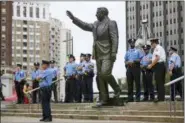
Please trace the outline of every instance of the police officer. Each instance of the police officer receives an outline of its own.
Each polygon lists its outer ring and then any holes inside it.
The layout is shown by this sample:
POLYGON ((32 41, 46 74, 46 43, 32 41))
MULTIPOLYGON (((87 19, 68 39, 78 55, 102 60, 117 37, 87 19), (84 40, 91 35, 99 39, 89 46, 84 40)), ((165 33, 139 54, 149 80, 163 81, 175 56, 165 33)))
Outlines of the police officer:
POLYGON ((15 81, 15 87, 18 99, 17 105, 18 104, 24 103, 24 99, 23 86, 24 88, 26 74, 25 73, 22 69, 22 65, 21 64, 17 64, 17 66, 15 74, 15 78, 14 83, 15 81))
POLYGON ((133 90, 134 82, 132 81, 135 81, 136 93, 136 101, 140 102, 140 89, 141 91, 140 82, 140 61, 143 56, 143 54, 140 50, 135 48, 135 43, 136 39, 129 39, 128 42, 130 45, 130 49, 126 52, 125 57, 125 63, 127 71, 126 72, 127 79, 128 85, 128 102, 132 102, 134 101, 133 94, 133 90))
POLYGON ((51 110, 50 104, 51 94, 51 89, 52 81, 53 73, 52 75, 53 71, 49 68, 50 61, 42 60, 42 66, 43 72, 42 70, 40 74, 38 78, 37 76, 37 80, 39 81, 40 90, 41 92, 42 110, 43 114, 41 115, 43 116, 41 120, 40 121, 48 122, 52 121, 51 110))
POLYGON ((152 81, 153 75, 153 73, 151 69, 147 69, 147 67, 150 63, 151 65, 152 59, 152 55, 153 54, 149 53, 150 47, 150 45, 145 45, 143 46, 144 54, 144 55, 142 59, 141 60, 141 64, 142 76, 144 91, 144 97, 143 101, 148 101, 149 99, 149 94, 150 96, 150 101, 154 101, 154 89, 152 81))
POLYGON ((94 63, 91 62, 91 54, 86 54, 84 66, 84 70, 82 71, 84 71, 83 82, 83 90, 84 98, 84 102, 93 102, 93 85, 94 69, 94 63))
POLYGON ((76 80, 75 78, 76 74, 77 70, 76 72, 77 64, 75 62, 75 57, 73 55, 69 55, 69 61, 64 68, 64 72, 65 76, 64 74, 66 80, 65 89, 65 102, 68 103, 73 103, 75 100, 75 94, 76 90, 75 92, 76 87, 75 86, 76 80))
POLYGON ((4 70, 0 71, 1 72, 0 75, 0 97, 3 102, 5 99, 3 94, 2 91, 3 86, 5 86, 4 83, 3 85, 1 81, 3 80, 1 80, 4 73, 4 70))
POLYGON ((158 99, 154 101, 164 101, 165 97, 165 90, 164 86, 165 80, 165 75, 166 69, 165 65, 166 59, 166 55, 163 47, 159 45, 159 39, 152 39, 150 40, 151 44, 151 47, 154 49, 152 57, 152 63, 146 68, 151 69, 153 68, 155 77, 157 91, 158 97, 158 99))
MULTIPOLYGON (((181 65, 181 59, 179 55, 177 53, 177 49, 175 47, 171 47, 169 52, 170 56, 168 63, 169 61, 169 70, 170 80, 172 80, 176 79, 181 76, 182 76, 181 65)), ((177 91, 182 99, 183 98, 182 93, 183 93, 182 90, 182 86, 181 82, 176 82, 176 83, 171 85, 171 100, 174 101, 176 94, 177 91)))
MULTIPOLYGON (((32 88, 34 89, 38 87, 39 87, 39 83, 37 79, 38 75, 39 77, 40 72, 39 67, 40 67, 40 63, 36 62, 35 64, 34 62, 34 72, 33 70, 31 75, 32 77, 32 88)), ((35 103, 39 102, 40 100, 40 91, 38 90, 36 91, 34 91, 32 97, 32 102, 35 103), (39 100, 37 102, 37 96, 39 100)))
MULTIPOLYGON (((56 66, 55 68, 55 61, 53 60, 51 61, 50 62, 50 67, 53 71, 53 77, 52 81, 58 80, 57 79, 58 74, 59 76, 59 70, 56 66)), ((52 84, 52 90, 54 95, 55 103, 58 103, 57 94, 57 83, 53 83, 55 84, 52 84)))
POLYGON ((82 99, 82 88, 83 74, 83 70, 85 59, 85 54, 81 53, 80 58, 80 62, 77 67, 77 71, 76 82, 76 101, 80 103, 82 99))

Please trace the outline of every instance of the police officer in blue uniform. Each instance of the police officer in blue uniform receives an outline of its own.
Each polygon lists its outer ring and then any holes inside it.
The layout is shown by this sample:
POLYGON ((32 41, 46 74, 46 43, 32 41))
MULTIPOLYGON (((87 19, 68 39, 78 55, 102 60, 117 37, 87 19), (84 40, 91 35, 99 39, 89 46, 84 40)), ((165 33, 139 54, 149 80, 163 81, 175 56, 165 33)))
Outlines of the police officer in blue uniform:
MULTIPOLYGON (((52 67, 50 67, 53 71, 53 77, 52 81, 58 80, 57 79, 57 77, 59 73, 59 69, 56 67, 55 66, 55 61, 53 60, 51 61, 50 62, 50 66, 52 67)), ((55 103, 58 103, 57 94, 57 83, 53 83, 55 84, 52 84, 52 90, 54 95, 55 103)))
POLYGON ((39 83, 41 93, 42 111, 43 118, 39 121, 50 122, 52 121, 51 110, 50 104, 51 94, 51 89, 52 81, 53 73, 52 75, 53 71, 49 68, 50 61, 42 60, 42 69, 43 69, 40 74, 38 78, 36 79, 40 82, 39 83))
POLYGON ((128 42, 130 45, 130 47, 128 51, 126 52, 125 57, 125 63, 127 71, 126 72, 127 79, 128 85, 128 100, 126 101, 131 102, 135 101, 134 100, 133 95, 133 89, 134 83, 135 81, 136 93, 136 101, 139 102, 140 100, 141 89, 140 84, 140 61, 143 56, 143 52, 142 54, 141 50, 135 48, 135 43, 136 39, 129 39, 128 42))
MULTIPOLYGON (((39 77, 40 72, 39 67, 40 67, 40 63, 36 62, 35 64, 34 62, 34 69, 36 70, 32 71, 31 77, 32 75, 32 88, 34 89, 38 87, 39 87, 39 83, 37 79, 38 75, 39 77)), ((34 91, 32 97, 32 102, 35 103, 40 102, 40 91, 38 90, 36 91, 34 91), (38 101, 37 99, 38 96, 38 101)))
POLYGON ((150 96, 150 101, 154 101, 154 87, 152 81, 153 77, 153 73, 151 69, 147 69, 147 67, 150 63, 151 65, 152 59, 152 55, 153 54, 149 53, 150 47, 149 45, 144 45, 143 48, 145 54, 144 55, 142 59, 141 60, 141 64, 142 76, 144 91, 144 97, 143 101, 148 101, 149 99, 149 94, 150 96))
POLYGON ((26 75, 24 71, 22 69, 22 65, 21 64, 17 64, 17 68, 15 74, 15 78, 14 83, 15 81, 15 87, 17 95, 17 99, 18 98, 17 104, 21 104, 24 103, 24 97, 23 88, 25 83, 26 83, 25 79, 26 75))
POLYGON ((91 54, 86 54, 84 66, 84 70, 82 71, 84 71, 83 82, 83 90, 84 98, 84 102, 93 102, 93 85, 94 69, 94 63, 91 62, 91 54))
POLYGON ((81 53, 80 58, 80 62, 77 67, 77 71, 76 82, 76 100, 79 104, 82 100, 82 88, 83 74, 83 70, 85 59, 85 54, 81 53))
MULTIPOLYGON (((177 53, 177 49, 175 47, 171 47, 169 52, 170 56, 168 63, 169 61, 169 70, 170 80, 172 80, 176 79, 181 76, 182 76, 182 74, 181 67, 182 67, 181 63, 181 59, 179 55, 177 53)), ((182 84, 181 82, 177 82, 177 83, 171 85, 171 100, 174 101, 175 99, 175 98, 177 91, 182 99, 183 97, 182 84)))
POLYGON ((76 87, 75 86, 76 80, 75 78, 77 71, 76 72, 77 64, 75 62, 75 57, 73 55, 69 55, 69 61, 64 68, 64 72, 66 81, 65 88, 65 102, 68 103, 73 103, 75 100, 75 94, 76 90, 75 92, 76 87))

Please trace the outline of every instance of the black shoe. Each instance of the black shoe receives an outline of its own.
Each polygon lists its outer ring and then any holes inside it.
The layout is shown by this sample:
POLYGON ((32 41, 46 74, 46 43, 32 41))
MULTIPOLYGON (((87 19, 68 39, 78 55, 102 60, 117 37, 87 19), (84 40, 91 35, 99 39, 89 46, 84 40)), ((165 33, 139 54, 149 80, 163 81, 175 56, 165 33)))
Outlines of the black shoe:
POLYGON ((52 122, 52 118, 48 118, 43 121, 45 122, 52 122))
POLYGON ((43 118, 41 119, 40 120, 40 121, 44 121, 46 119, 43 118))

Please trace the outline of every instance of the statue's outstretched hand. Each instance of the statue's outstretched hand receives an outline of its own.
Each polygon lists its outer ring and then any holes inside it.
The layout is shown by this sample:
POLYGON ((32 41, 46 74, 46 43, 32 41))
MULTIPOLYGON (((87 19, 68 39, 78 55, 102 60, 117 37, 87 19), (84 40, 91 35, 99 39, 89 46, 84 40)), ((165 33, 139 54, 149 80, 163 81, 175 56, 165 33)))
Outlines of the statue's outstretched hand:
POLYGON ((73 14, 71 12, 67 10, 66 13, 69 18, 73 20, 74 18, 73 14))

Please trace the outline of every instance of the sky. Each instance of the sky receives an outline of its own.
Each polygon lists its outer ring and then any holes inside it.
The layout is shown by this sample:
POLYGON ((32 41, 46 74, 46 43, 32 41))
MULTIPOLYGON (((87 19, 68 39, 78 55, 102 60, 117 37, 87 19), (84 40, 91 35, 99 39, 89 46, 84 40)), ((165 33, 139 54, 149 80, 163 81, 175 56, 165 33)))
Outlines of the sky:
POLYGON ((77 1, 69 2, 64 2, 60 1, 62 2, 50 2, 50 9, 51 17, 56 18, 60 20, 65 23, 65 27, 71 29, 73 38, 74 40, 74 53, 75 57, 79 57, 80 53, 92 53, 92 51, 93 37, 91 32, 87 32, 82 30, 72 23, 72 22, 66 15, 66 10, 68 10, 72 12, 74 16, 75 16, 86 22, 88 22, 92 23, 96 20, 96 16, 95 16, 97 8, 100 7, 107 7, 109 11, 109 18, 116 21, 118 26, 119 34, 119 46, 118 50, 117 59, 114 65, 113 71, 113 75, 117 78, 124 77, 126 76, 125 69, 124 61, 124 57, 126 50, 126 23, 125 2, 123 1, 117 1, 113 2, 109 1, 102 1, 100 2, 96 1, 86 2, 82 1, 78 2, 77 1))

